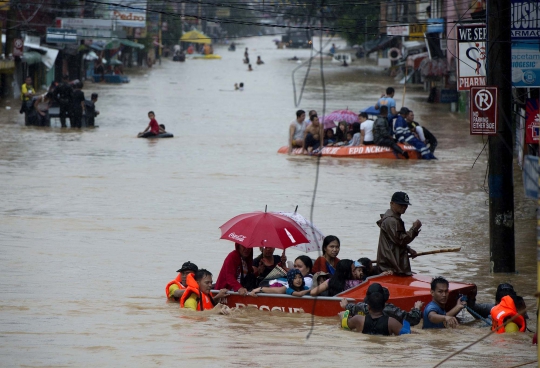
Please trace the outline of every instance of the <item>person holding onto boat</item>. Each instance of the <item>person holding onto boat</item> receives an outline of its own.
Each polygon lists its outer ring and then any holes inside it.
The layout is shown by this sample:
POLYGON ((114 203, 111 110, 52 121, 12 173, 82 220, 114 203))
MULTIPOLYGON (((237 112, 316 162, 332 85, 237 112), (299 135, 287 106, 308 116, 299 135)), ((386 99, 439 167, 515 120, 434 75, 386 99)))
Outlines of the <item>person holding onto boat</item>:
POLYGON ((322 250, 322 256, 316 259, 312 270, 314 274, 320 271, 329 273, 330 275, 334 275, 335 271, 335 267, 340 260, 337 256, 340 250, 340 242, 339 238, 333 235, 328 235, 323 239, 322 250))
POLYGON ((445 311, 445 307, 448 300, 449 292, 449 283, 444 277, 437 277, 432 280, 430 293, 431 293, 433 299, 425 308, 423 314, 423 329, 432 329, 449 327, 454 328, 458 326, 459 322, 455 317, 462 309, 466 308, 467 302, 460 299, 458 299, 456 305, 448 312, 445 311))
POLYGON ((368 118, 367 113, 363 112, 358 115, 360 125, 361 137, 360 141, 360 145, 374 145, 373 129, 374 121, 368 118))
POLYGON ((165 288, 165 293, 169 301, 179 301, 185 290, 187 286, 187 277, 189 274, 193 274, 198 271, 198 267, 194 264, 189 261, 183 264, 181 268, 177 271, 178 273, 177 277, 173 280, 168 283, 165 288))
POLYGON ((196 311, 215 310, 222 314, 230 314, 230 309, 225 305, 219 303, 220 299, 228 294, 228 289, 220 289, 217 295, 212 296, 211 292, 212 288, 212 273, 205 269, 200 269, 194 274, 192 273, 187 276, 187 287, 180 299, 180 307, 190 309, 196 311))
MULTIPOLYGON (((386 106, 388 109, 387 116, 389 119, 393 119, 397 114, 396 107, 396 103, 393 97, 394 97, 395 91, 393 87, 388 87, 386 90, 386 95, 384 95, 379 99, 375 105, 375 109, 380 110, 382 106, 386 106)), ((383 115, 382 113, 381 111, 381 115, 383 115)))
POLYGON ((385 303, 383 314, 387 315, 397 320, 404 325, 409 323, 409 327, 412 326, 418 325, 422 319, 422 314, 421 309, 424 303, 421 301, 417 301, 414 306, 409 312, 405 311, 394 305, 387 302, 390 296, 388 289, 382 286, 378 283, 373 283, 368 287, 364 301, 356 304, 348 302, 347 298, 343 298, 340 303, 342 308, 349 312, 348 314, 348 318, 352 318, 356 315, 369 315, 369 308, 366 300, 373 293, 378 292, 384 295, 385 303))
POLYGON ((54 90, 54 99, 58 102, 59 106, 59 114, 61 125, 63 128, 67 127, 66 122, 66 117, 70 117, 70 123, 72 118, 71 115, 70 108, 72 101, 73 89, 69 81, 69 75, 63 75, 62 81, 54 90))
POLYGON ((397 145, 392 136, 392 130, 391 130, 387 116, 388 106, 381 106, 380 110, 380 114, 374 123, 373 127, 373 131, 374 143, 379 146, 387 147, 391 148, 396 156, 396 158, 399 153, 407 159, 409 158, 408 153, 402 149, 399 145, 397 145))
POLYGON ((400 335, 403 326, 398 320, 384 313, 385 303, 385 296, 380 292, 374 292, 367 296, 366 295, 365 301, 368 306, 369 313, 365 315, 357 315, 351 318, 348 318, 348 311, 342 312, 340 313, 341 325, 342 328, 371 335, 381 335, 385 336, 396 335, 400 335))
POLYGON ((435 150, 438 144, 436 137, 426 128, 421 126, 418 122, 414 121, 414 112, 411 110, 409 110, 409 114, 405 118, 405 119, 409 128, 414 135, 427 146, 429 144, 429 149, 432 154, 435 150))
POLYGON ((411 145, 415 147, 416 151, 420 152, 422 159, 436 159, 436 158, 426 145, 420 140, 411 132, 406 120, 405 119, 408 114, 410 110, 406 107, 402 107, 400 110, 399 115, 395 122, 394 128, 397 141, 400 143, 411 145))
POLYGON ((91 127, 95 126, 95 118, 99 115, 99 111, 96 108, 95 104, 98 100, 98 94, 96 93, 92 93, 90 101, 86 100, 85 102, 86 110, 86 125, 91 127))
POLYGON ((310 116, 311 124, 307 126, 305 131, 304 142, 304 150, 310 154, 315 153, 320 151, 324 145, 324 129, 323 125, 319 121, 317 114, 310 116))
POLYGON ((304 142, 305 132, 308 124, 305 120, 306 115, 304 110, 296 110, 296 119, 290 124, 289 131, 289 146, 288 153, 290 154, 293 148, 304 147, 304 142))
POLYGON ((333 296, 358 285, 363 282, 363 274, 360 269, 364 267, 359 262, 355 262, 351 260, 345 259, 339 261, 336 267, 336 272, 331 278, 315 287, 311 290, 310 294, 313 296, 319 295, 328 296, 333 296))
POLYGON ((285 252, 280 256, 274 254, 275 248, 271 247, 260 247, 261 254, 253 260, 253 266, 255 270, 257 270, 259 282, 263 280, 277 265, 286 270, 285 266, 287 259, 285 252))
POLYGON ((257 276, 253 267, 253 249, 245 247, 239 243, 235 243, 235 248, 225 259, 215 285, 216 289, 221 289, 225 288, 237 292, 241 295, 247 295, 248 291, 249 291, 256 287, 256 280, 257 276))
POLYGON ((287 271, 287 277, 288 285, 279 287, 259 287, 252 290, 248 295, 257 297, 256 296, 261 293, 278 294, 284 294, 301 297, 309 293, 310 289, 305 284, 304 278, 300 270, 295 268, 287 271))
POLYGON ((384 214, 380 214, 381 218, 377 223, 380 229, 379 241, 377 255, 377 265, 382 272, 387 271, 391 271, 397 275, 412 275, 409 257, 409 253, 414 259, 416 252, 409 245, 419 234, 422 223, 418 219, 414 221, 412 227, 406 232, 404 223, 401 217, 406 211, 410 204, 408 195, 403 192, 395 192, 391 198, 390 209, 384 214))
POLYGON ((82 118, 85 113, 86 109, 84 92, 82 90, 83 84, 79 80, 75 80, 73 84, 73 90, 71 104, 71 113, 70 122, 71 128, 82 128, 82 118))

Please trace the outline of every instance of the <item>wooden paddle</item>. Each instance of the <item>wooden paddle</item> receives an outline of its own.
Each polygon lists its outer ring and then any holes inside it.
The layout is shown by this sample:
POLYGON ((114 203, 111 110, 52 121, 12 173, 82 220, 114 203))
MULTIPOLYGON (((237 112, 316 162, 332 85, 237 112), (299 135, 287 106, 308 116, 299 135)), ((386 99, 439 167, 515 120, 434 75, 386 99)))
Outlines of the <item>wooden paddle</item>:
MULTIPOLYGON (((417 252, 417 256, 415 257, 421 256, 435 254, 439 253, 454 252, 459 252, 461 249, 461 247, 458 247, 454 248, 449 248, 436 250, 423 252, 417 252)), ((372 261, 372 264, 376 264, 377 263, 376 261, 372 261)), ((409 254, 409 258, 412 258, 411 254, 410 256, 409 254)))

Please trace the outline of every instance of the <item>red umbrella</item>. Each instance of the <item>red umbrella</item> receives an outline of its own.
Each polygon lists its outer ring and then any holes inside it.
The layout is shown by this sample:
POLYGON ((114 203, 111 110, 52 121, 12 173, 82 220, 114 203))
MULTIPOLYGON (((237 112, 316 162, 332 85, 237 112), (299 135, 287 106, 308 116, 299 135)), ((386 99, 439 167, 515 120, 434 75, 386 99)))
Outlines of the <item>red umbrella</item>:
POLYGON ((323 124, 326 124, 325 125, 330 122, 334 123, 335 121, 340 122, 340 121, 344 121, 350 124, 357 122, 358 122, 358 115, 356 112, 349 110, 337 110, 325 116, 324 115, 323 124))
POLYGON ((303 229, 293 220, 285 216, 270 212, 258 211, 239 215, 228 221, 220 227, 222 235, 221 239, 229 240, 249 248, 260 247, 271 247, 283 249, 300 244, 309 242, 303 229))

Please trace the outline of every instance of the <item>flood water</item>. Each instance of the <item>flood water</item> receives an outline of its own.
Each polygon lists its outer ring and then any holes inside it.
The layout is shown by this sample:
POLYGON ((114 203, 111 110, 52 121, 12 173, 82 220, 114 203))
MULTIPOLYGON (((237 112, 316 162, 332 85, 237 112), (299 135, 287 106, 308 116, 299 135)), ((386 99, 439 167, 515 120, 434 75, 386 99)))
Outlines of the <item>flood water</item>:
MULTIPOLYGON (((466 323, 455 330, 428 331, 413 328, 414 334, 390 338, 368 336, 339 330, 337 319, 243 310, 228 316, 189 313, 165 302, 164 288, 186 260, 212 271, 216 280, 224 258, 233 248, 233 243, 219 239, 219 226, 237 214, 257 210, 294 211, 309 217, 317 169, 317 159, 276 154, 276 150, 287 142, 288 125, 295 117, 291 71, 300 64, 287 60, 295 56, 305 61, 310 50, 278 50, 268 36, 241 40, 236 52, 228 52, 225 46, 214 47, 223 60, 188 60, 181 64, 166 60, 158 67, 129 72, 132 82, 122 85, 84 84, 85 96, 99 92, 97 128, 79 130, 24 127, 18 101, 2 101, 0 108, 0 190, 3 198, 0 215, 0 365, 4 367, 115 366, 143 367, 196 365, 204 367, 239 366, 269 367, 305 363, 315 366, 429 367, 490 331, 464 313, 466 323), (134 137, 148 125, 147 112, 151 110, 176 138, 150 141, 134 137), (242 62, 244 46, 249 48, 254 71, 250 73, 242 62), (243 92, 233 91, 234 82, 246 84, 243 92), (254 62, 259 54, 266 64, 258 67, 254 62)), ((426 104, 427 91, 407 86, 405 105, 415 111, 416 119, 438 137, 437 161, 321 159, 313 221, 326 235, 333 234, 341 238, 340 258, 375 257, 379 232, 375 222, 388 207, 393 191, 407 191, 412 204, 403 217, 407 227, 417 218, 423 222, 422 233, 411 245, 417 252, 460 246, 461 252, 420 257, 411 262, 415 272, 478 284, 478 301, 492 302, 497 284, 510 281, 530 306, 535 304, 536 279, 535 202, 524 198, 520 181, 516 181, 516 260, 518 273, 511 275, 489 274, 488 202, 485 152, 472 167, 483 146, 482 138, 469 136, 467 116, 449 112, 449 105, 426 104)), ((347 108, 357 111, 373 104, 388 85, 396 86, 396 103, 401 107, 403 89, 377 68, 355 61, 347 68, 326 61, 324 68, 327 112, 347 108)), ((444 365, 507 367, 536 360, 536 347, 531 346, 532 333, 490 336, 444 365)), ((318 61, 312 65, 300 109, 323 111, 323 91, 318 61)), ((301 87, 306 67, 296 73, 297 90, 301 87)), ((536 330, 535 309, 530 312, 529 328, 536 330)), ((289 250, 289 261, 300 254, 289 250)))

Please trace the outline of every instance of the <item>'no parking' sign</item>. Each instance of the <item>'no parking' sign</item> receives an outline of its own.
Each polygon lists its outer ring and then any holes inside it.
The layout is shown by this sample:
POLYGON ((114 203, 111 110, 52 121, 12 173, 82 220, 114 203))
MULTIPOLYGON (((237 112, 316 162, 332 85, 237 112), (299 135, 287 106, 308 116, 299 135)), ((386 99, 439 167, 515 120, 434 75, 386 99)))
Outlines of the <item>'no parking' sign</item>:
POLYGON ((470 92, 470 135, 497 135, 497 87, 471 87, 470 92))

